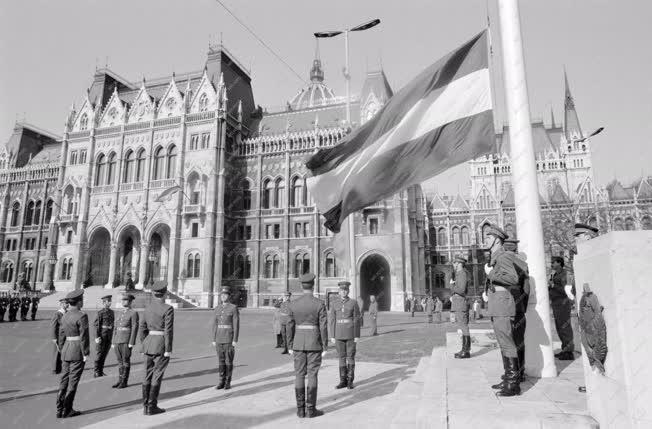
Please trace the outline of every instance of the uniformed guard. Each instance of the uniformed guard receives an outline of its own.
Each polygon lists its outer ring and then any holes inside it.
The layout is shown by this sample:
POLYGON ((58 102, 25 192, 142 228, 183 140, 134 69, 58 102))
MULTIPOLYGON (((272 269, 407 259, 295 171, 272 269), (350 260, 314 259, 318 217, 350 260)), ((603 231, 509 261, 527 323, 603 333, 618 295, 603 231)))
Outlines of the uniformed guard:
POLYGON ((289 336, 290 334, 288 325, 289 319, 289 308, 291 296, 291 291, 286 291, 284 295, 283 299, 280 305, 280 311, 279 315, 280 317, 281 333, 283 340, 283 345, 284 351, 280 354, 288 354, 288 348, 289 336))
POLYGON ((98 311, 94 323, 95 333, 96 353, 94 369, 94 378, 105 376, 103 371, 106 358, 111 346, 111 342, 113 334, 115 317, 113 312, 110 308, 112 301, 112 295, 106 295, 101 298, 103 308, 98 311))
POLYGON ((374 295, 370 295, 370 304, 368 309, 370 322, 370 336, 378 336, 377 329, 378 305, 378 304, 374 295))
POLYGON ((36 315, 40 301, 40 296, 39 298, 38 292, 33 292, 33 294, 31 300, 31 320, 33 321, 36 319, 36 315))
POLYGON ((111 387, 120 389, 127 388, 130 371, 130 365, 132 350, 136 342, 139 324, 139 316, 137 312, 132 309, 132 304, 135 297, 131 294, 126 293, 122 295, 121 299, 124 310, 119 312, 118 316, 115 322, 115 327, 111 346, 115 352, 118 364, 119 374, 118 381, 111 387))
POLYGON ((349 298, 349 292, 350 282, 346 281, 338 282, 340 298, 331 308, 330 325, 331 342, 335 345, 339 359, 339 367, 340 381, 336 388, 339 389, 346 387, 352 390, 355 371, 355 362, 356 344, 360 339, 359 307, 357 302, 349 298))
POLYGON ((53 343, 52 368, 52 374, 59 374, 62 368, 61 353, 61 345, 59 342, 61 319, 66 312, 69 305, 65 297, 59 300, 59 308, 52 316, 50 324, 51 328, 51 339, 53 343))
POLYGON ((551 259, 552 265, 552 273, 549 282, 549 296, 555 321, 556 330, 562 344, 561 351, 554 356, 560 360, 574 360, 574 350, 573 331, 571 323, 571 315, 575 293, 575 288, 572 274, 565 269, 564 257, 554 255, 551 259))
POLYGON ((20 299, 19 294, 17 291, 13 291, 9 306, 9 321, 14 323, 17 319, 17 315, 19 310, 21 306, 21 297, 20 299))
POLYGON ((1 293, 0 291, 0 323, 4 322, 4 318, 5 314, 6 311, 9 306, 10 302, 7 292, 2 291, 1 293))
POLYGON ((306 417, 311 418, 323 415, 322 411, 316 408, 316 404, 318 388, 318 373, 323 357, 326 353, 328 345, 328 316, 325 304, 322 300, 313 296, 314 281, 315 277, 313 273, 306 273, 300 277, 303 294, 289 305, 290 316, 289 324, 291 332, 289 345, 290 353, 294 356, 295 379, 295 394, 297 406, 297 417, 302 418, 306 417), (307 377, 307 390, 306 387, 306 375, 307 377))
POLYGON ((21 299, 20 312, 21 321, 27 321, 27 315, 28 315, 31 303, 31 299, 30 294, 29 292, 23 292, 22 295, 21 299))
POLYGON ((525 364, 525 342, 524 342, 526 327, 526 315, 530 292, 529 277, 529 268, 523 257, 517 253, 519 240, 513 239, 506 239, 504 243, 504 249, 513 254, 515 266, 519 278, 519 282, 521 289, 521 293, 515 296, 515 315, 513 329, 513 335, 516 346, 519 359, 520 375, 520 380, 525 382, 525 376, 524 372, 525 364))
POLYGON ((237 306, 229 302, 230 294, 230 289, 225 287, 221 289, 220 298, 220 302, 215 309, 213 320, 212 333, 212 344, 216 349, 218 360, 218 372, 220 376, 220 380, 215 389, 230 389, 234 363, 235 350, 239 337, 239 311, 237 306))
POLYGON ((458 255, 453 259, 454 277, 450 279, 452 295, 451 298, 451 312, 455 312, 455 319, 458 327, 462 333, 462 347, 460 352, 454 354, 454 358, 463 359, 470 358, 471 342, 469 327, 469 306, 467 301, 468 279, 468 274, 465 269, 465 265, 467 261, 464 257, 458 255))
POLYGON ((517 351, 513 336, 513 324, 515 313, 515 303, 513 295, 520 291, 518 275, 514 266, 514 257, 503 249, 503 241, 509 237, 503 230, 493 225, 489 225, 485 238, 485 243, 491 251, 491 258, 489 263, 485 265, 484 269, 489 281, 488 288, 483 294, 483 299, 489 303, 487 313, 491 318, 493 328, 502 353, 505 380, 491 387, 495 389, 500 389, 495 395, 500 396, 511 396, 520 395, 520 369, 517 351))
POLYGON ((88 356, 90 352, 88 318, 86 314, 81 311, 83 304, 83 289, 71 291, 66 297, 69 305, 68 311, 62 316, 59 334, 59 343, 61 347, 62 373, 57 398, 57 418, 66 418, 78 416, 81 412, 74 410, 73 405, 78 385, 88 356))
POLYGON ((172 354, 174 322, 174 310, 172 306, 165 303, 164 299, 167 292, 166 283, 152 285, 153 298, 151 302, 144 310, 139 329, 139 335, 144 356, 145 372, 142 388, 144 415, 156 415, 166 411, 157 406, 162 380, 172 354))
POLYGON ((281 320, 280 309, 280 303, 274 305, 273 323, 272 325, 273 329, 276 339, 276 344, 275 348, 283 348, 284 344, 281 329, 281 325, 280 318, 281 320))

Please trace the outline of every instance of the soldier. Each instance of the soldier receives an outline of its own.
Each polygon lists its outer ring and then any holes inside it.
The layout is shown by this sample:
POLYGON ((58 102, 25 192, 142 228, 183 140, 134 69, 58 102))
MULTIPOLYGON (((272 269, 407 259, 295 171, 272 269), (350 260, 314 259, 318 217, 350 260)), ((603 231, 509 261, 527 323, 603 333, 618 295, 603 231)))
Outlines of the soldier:
POLYGON ((273 317, 273 331, 275 335, 276 339, 276 344, 275 348, 283 348, 283 339, 281 331, 281 326, 280 317, 281 319, 280 310, 280 304, 276 304, 273 317))
POLYGON ((336 387, 336 389, 344 388, 353 389, 353 385, 355 369, 355 362, 356 344, 360 339, 359 307, 356 301, 349 298, 349 292, 350 282, 346 281, 338 282, 340 298, 331 308, 331 314, 329 318, 330 323, 331 343, 335 344, 339 359, 339 366, 340 382, 336 387))
POLYGON ((530 292, 529 277, 529 268, 523 257, 517 253, 517 247, 519 240, 511 239, 507 239, 504 243, 504 249, 513 255, 515 268, 519 277, 520 293, 513 295, 515 302, 515 315, 513 329, 513 335, 517 350, 519 359, 520 375, 520 380, 525 382, 525 376, 524 372, 525 364, 525 345, 524 340, 526 328, 526 315, 530 292))
POLYGON ((142 351, 144 355, 145 375, 142 385, 142 391, 144 411, 144 415, 154 415, 166 412, 157 406, 161 383, 172 353, 174 316, 174 310, 172 306, 165 304, 164 299, 167 292, 167 285, 162 282, 151 286, 154 298, 146 308, 140 321, 139 334, 142 345, 142 351))
POLYGON ((19 310, 21 306, 21 302, 22 302, 17 291, 13 291, 9 306, 9 321, 14 323, 17 319, 17 315, 19 310))
POLYGON ((239 336, 239 311, 236 305, 229 302, 230 294, 229 288, 222 288, 220 295, 220 303, 215 309, 215 313, 213 318, 212 335, 212 344, 216 349, 218 360, 218 370, 220 377, 220 382, 215 388, 229 390, 231 387, 231 381, 233 370, 233 365, 235 350, 239 336))
POLYGON ((357 301, 359 308, 360 311, 359 322, 361 329, 364 325, 364 301, 362 297, 360 296, 359 295, 356 301, 357 301))
POLYGON ((370 336, 377 336, 377 324, 378 308, 378 304, 374 295, 370 295, 370 304, 368 309, 370 322, 370 336))
POLYGON ((563 257, 557 256, 551 257, 552 267, 552 273, 549 282, 549 295, 555 321, 555 326, 558 335, 562 343, 561 351, 554 356, 560 360, 574 360, 574 351, 573 332, 571 322, 571 315, 575 291, 573 276, 564 267, 565 263, 563 257))
POLYGON ((517 351, 513 336, 513 322, 515 315, 515 304, 512 289, 520 290, 519 278, 514 265, 514 257, 503 249, 503 241, 509 237, 504 231, 492 224, 486 233, 485 244, 491 251, 490 263, 485 264, 484 270, 490 282, 488 288, 483 294, 483 299, 489 303, 487 313, 491 318, 493 328, 502 353, 505 380, 491 387, 495 389, 500 389, 495 395, 500 396, 511 396, 520 395, 520 370, 517 351))
POLYGON ((435 297, 434 306, 435 323, 441 323, 442 319, 443 303, 439 297, 435 297))
POLYGON ((125 293, 122 297, 122 303, 124 310, 120 312, 116 322, 111 346, 115 352, 118 364, 119 374, 119 380, 111 387, 120 389, 127 388, 130 371, 130 363, 133 346, 135 346, 139 324, 139 316, 137 312, 132 309, 132 303, 135 298, 134 295, 125 293))
POLYGON ((71 291, 66 297, 70 306, 67 312, 62 316, 58 342, 61 346, 62 373, 57 398, 57 418, 66 418, 78 416, 81 412, 74 410, 73 406, 78 384, 84 369, 85 363, 90 352, 88 318, 86 314, 81 311, 83 304, 83 289, 71 291))
POLYGON ((295 378, 295 394, 297 406, 297 417, 302 418, 306 417, 311 418, 323 415, 323 411, 316 409, 316 404, 318 388, 318 372, 321 366, 322 358, 326 353, 328 345, 328 317, 326 307, 323 301, 313 296, 313 291, 315 275, 311 273, 306 273, 300 277, 303 295, 289 304, 289 326, 291 333, 289 339, 289 349, 294 358, 295 378), (307 377, 307 393, 306 390, 306 375, 307 377))
POLYGON ((280 311, 279 315, 280 317, 281 333, 283 340, 283 345, 284 351, 280 354, 288 354, 288 348, 289 336, 290 334, 288 325, 289 319, 289 308, 291 296, 291 292, 286 291, 284 295, 283 299, 280 305, 280 311))
POLYGON ((31 300, 31 319, 33 322, 36 318, 36 315, 40 301, 40 297, 39 297, 37 292, 33 292, 33 294, 31 300))
POLYGON ((0 292, 0 323, 5 321, 4 320, 4 316, 8 306, 9 306, 10 302, 7 292, 2 291, 4 292, 0 292))
POLYGON ((50 325, 51 327, 52 340, 53 344, 52 371, 53 374, 59 374, 62 368, 61 353, 61 346, 59 342, 60 329, 61 325, 61 320, 63 316, 67 311, 69 304, 65 297, 59 300, 59 309, 53 314, 50 325))
POLYGON ((463 359, 470 358, 471 342, 469 327, 469 306, 466 298, 468 285, 468 274, 465 269, 466 259, 461 256, 456 256, 453 261, 454 277, 450 280, 452 292, 451 301, 451 312, 455 312, 455 319, 458 326, 462 333, 462 347, 460 352, 454 354, 454 358, 463 359))
POLYGON ((433 314, 435 306, 435 302, 432 297, 433 296, 429 296, 426 300, 425 307, 425 311, 427 315, 427 323, 431 324, 433 321, 433 314))
POLYGON ((22 293, 20 309, 20 313, 21 321, 28 321, 27 316, 29 312, 31 301, 30 292, 23 291, 22 293))
POLYGON ((416 309, 416 299, 417 298, 413 297, 408 300, 409 305, 409 310, 411 314, 411 317, 415 317, 414 316, 416 309))
POLYGON ((110 308, 112 301, 112 295, 106 295, 101 298, 103 308, 98 311, 94 323, 95 333, 96 353, 94 369, 94 378, 105 376, 103 371, 106 358, 111 346, 111 342, 113 334, 115 317, 113 312, 110 308))
POLYGON ((598 236, 599 230, 598 228, 586 224, 580 223, 576 223, 574 226, 575 230, 574 231, 575 241, 586 241, 594 238, 598 236))

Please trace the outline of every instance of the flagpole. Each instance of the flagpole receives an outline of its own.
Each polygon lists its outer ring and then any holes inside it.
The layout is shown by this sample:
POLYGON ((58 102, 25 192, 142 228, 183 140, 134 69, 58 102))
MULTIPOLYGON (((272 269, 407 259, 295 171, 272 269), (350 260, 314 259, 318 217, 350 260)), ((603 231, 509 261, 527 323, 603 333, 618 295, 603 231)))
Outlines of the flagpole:
MULTIPOLYGON (((351 283, 353 293, 352 297, 356 298, 360 293, 357 288, 355 260, 355 247, 354 220, 355 212, 348 215, 348 246, 349 262, 349 280, 351 283)), ((344 72, 345 82, 346 106, 346 119, 348 127, 352 127, 351 120, 350 88, 349 55, 349 31, 348 29, 344 31, 345 49, 345 68, 344 72)))
POLYGON ((498 10, 502 35, 501 40, 502 44, 503 68, 511 153, 512 178, 514 184, 515 204, 518 234, 529 265, 530 281, 533 290, 528 307, 525 340, 525 370, 528 375, 539 377, 556 377, 557 373, 552 348, 551 326, 549 300, 546 277, 544 245, 536 167, 533 144, 520 23, 518 0, 498 0, 498 10))

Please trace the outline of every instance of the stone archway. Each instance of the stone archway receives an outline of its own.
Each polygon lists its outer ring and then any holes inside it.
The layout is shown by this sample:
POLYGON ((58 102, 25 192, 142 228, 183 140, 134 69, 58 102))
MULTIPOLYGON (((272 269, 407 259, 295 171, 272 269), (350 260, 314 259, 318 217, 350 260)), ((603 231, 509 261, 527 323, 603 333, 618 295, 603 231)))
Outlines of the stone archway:
POLYGON ((158 224, 151 232, 149 237, 147 253, 147 263, 145 283, 149 285, 162 281, 167 282, 168 264, 170 249, 170 226, 163 224, 158 224))
POLYGON ((387 311, 391 310, 391 277, 390 266, 386 258, 378 254, 374 253, 366 257, 362 262, 360 266, 360 295, 364 302, 365 309, 368 308, 370 295, 375 295, 378 305, 379 311, 387 311))
POLYGON ((99 285, 103 286, 109 282, 110 257, 111 253, 111 239, 109 231, 103 227, 99 227, 93 231, 90 237, 89 244, 87 271, 85 274, 84 282, 89 286, 94 285, 99 285))
POLYGON ((141 237, 140 232, 137 227, 131 225, 124 228, 120 233, 118 237, 118 256, 116 273, 120 284, 122 285, 126 284, 129 272, 134 283, 138 283, 140 279, 139 264, 140 255, 141 237))

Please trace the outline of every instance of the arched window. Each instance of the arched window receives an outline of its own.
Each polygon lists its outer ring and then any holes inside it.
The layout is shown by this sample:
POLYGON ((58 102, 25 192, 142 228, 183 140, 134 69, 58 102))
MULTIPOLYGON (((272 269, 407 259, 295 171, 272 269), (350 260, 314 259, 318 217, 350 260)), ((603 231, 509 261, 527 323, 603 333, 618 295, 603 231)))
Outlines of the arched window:
POLYGON ((272 273, 272 277, 275 278, 279 278, 280 276, 280 259, 278 255, 274 255, 273 260, 272 273))
POLYGON ((274 186, 271 180, 267 178, 264 182, 263 191, 263 207, 261 208, 267 209, 271 207, 272 203, 272 199, 274 190, 274 186))
POLYGON ((272 257, 268 254, 265 258, 264 274, 265 278, 272 278, 273 276, 273 264, 272 257))
POLYGON ((641 225, 643 230, 652 230, 652 219, 651 217, 646 215, 647 216, 643 216, 641 220, 641 225))
POLYGON ((628 217, 625 221, 625 230, 635 230, 636 228, 634 219, 630 217, 628 217))
POLYGON ((39 282, 43 282, 44 280, 44 275, 46 268, 46 261, 42 261, 39 265, 38 273, 37 277, 38 277, 37 281, 39 282))
POLYGON ((129 150, 125 156, 123 174, 122 183, 131 183, 134 179, 133 174, 136 161, 135 159, 136 157, 133 151, 129 150))
POLYGON ((615 218, 614 221, 614 230, 619 231, 620 231, 624 230, 624 226, 623 221, 621 218, 615 218))
POLYGON ((164 178, 165 153, 162 147, 156 149, 154 156, 154 167, 152 173, 152 180, 159 180, 164 178))
POLYGON ((82 131, 87 129, 88 127, 88 116, 85 112, 81 117, 80 122, 80 130, 82 131))
POLYGON ((245 258, 244 274, 244 278, 247 279, 251 278, 251 257, 247 255, 245 258))
POLYGON ((285 207, 284 206, 284 180, 280 178, 279 178, 275 181, 274 196, 274 207, 279 208, 285 207))
POLYGON ((235 270, 236 278, 241 279, 245 278, 244 277, 245 266, 244 265, 244 259, 243 255, 237 255, 235 263, 235 270))
POLYGON ((440 227, 437 233, 437 243, 435 243, 439 246, 445 246, 447 243, 447 237, 446 230, 444 227, 440 227))
POLYGON ((481 231, 482 235, 482 243, 486 243, 487 233, 489 230, 490 225, 488 224, 484 224, 482 227, 481 231))
POLYGON ((195 252, 188 255, 187 264, 187 278, 200 278, 201 258, 199 252, 195 252))
POLYGON ((6 262, 3 268, 2 275, 2 282, 7 283, 11 282, 13 278, 13 274, 14 268, 13 262, 6 262))
POLYGON ((48 223, 50 223, 52 217, 53 205, 53 200, 48 200, 45 211, 45 218, 44 222, 47 224, 48 223))
POLYGON ((97 159, 96 173, 95 180, 95 186, 100 186, 104 184, 106 170, 106 166, 107 162, 104 154, 100 154, 97 159))
POLYGON ((207 111, 208 107, 208 97, 206 93, 202 93, 199 99, 199 111, 202 112, 203 112, 207 111))
POLYGON ((304 190, 303 183, 303 179, 299 177, 294 177, 292 181, 292 189, 290 205, 292 207, 298 207, 306 204, 305 203, 303 188, 304 190))
POLYGON ((116 172, 117 158, 116 154, 115 153, 111 153, 108 158, 107 173, 107 177, 106 184, 109 185, 114 184, 116 172))
POLYGON ((242 184, 243 204, 243 209, 246 210, 250 210, 251 208, 251 195, 250 184, 248 180, 244 180, 242 184))
POLYGON ((10 226, 14 227, 18 226, 19 222, 20 212, 20 204, 19 202, 15 202, 12 207, 11 219, 10 226))
POLYGON ((24 280, 28 282, 31 282, 33 273, 33 262, 31 261, 24 261, 23 266, 24 280))
POLYGON ((41 201, 37 201, 35 205, 35 207, 33 221, 34 224, 40 224, 41 218, 41 213, 42 203, 41 201))
POLYGON ((463 226, 461 229, 461 244, 464 245, 469 245, 470 243, 469 227, 463 226))
POLYGON ((326 254, 325 261, 325 276, 328 277, 336 277, 337 273, 336 268, 336 262, 335 257, 333 252, 329 252, 326 254))
POLYGON ((455 247, 456 246, 460 245, 461 241, 460 228, 456 226, 452 228, 452 243, 455 247))
POLYGON ((34 211, 35 203, 32 201, 30 201, 27 206, 25 213, 24 225, 27 226, 32 225, 32 224, 34 217, 34 211))
POLYGON ((72 258, 65 258, 62 262, 61 269, 60 280, 70 280, 72 276, 73 261, 72 258))
POLYGON ((63 200, 63 205, 66 209, 66 213, 69 214, 74 214, 74 188, 70 185, 69 184, 64 191, 63 200))
POLYGON ((166 178, 170 179, 174 177, 176 171, 176 167, 177 149, 175 145, 173 145, 168 149, 167 158, 167 163, 166 178))
POLYGON ((145 150, 141 148, 138 152, 136 161, 135 170, 135 175, 134 182, 142 182, 144 179, 146 161, 145 158, 145 150))

